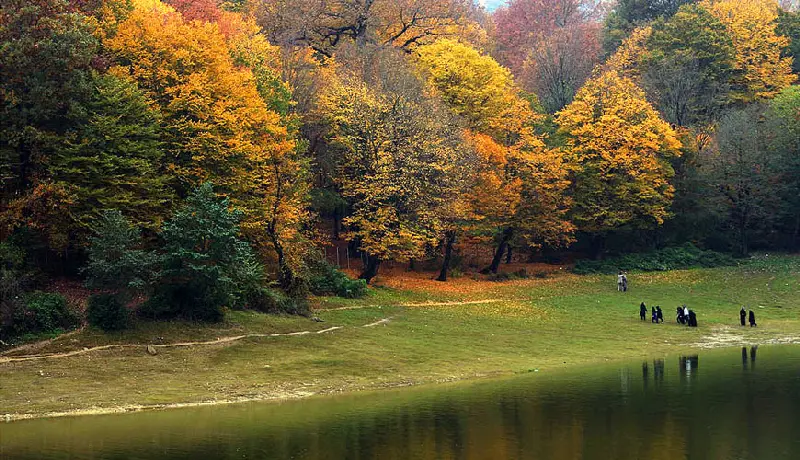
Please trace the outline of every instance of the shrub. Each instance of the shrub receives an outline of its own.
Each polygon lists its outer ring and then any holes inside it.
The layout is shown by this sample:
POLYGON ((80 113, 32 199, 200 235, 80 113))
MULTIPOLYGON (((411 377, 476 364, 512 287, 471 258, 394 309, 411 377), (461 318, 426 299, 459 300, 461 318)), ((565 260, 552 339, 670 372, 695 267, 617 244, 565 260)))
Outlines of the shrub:
POLYGON ((572 271, 578 274, 616 274, 619 270, 656 271, 662 271, 701 267, 712 267, 736 265, 737 261, 730 255, 713 251, 703 251, 689 242, 681 246, 663 249, 646 253, 628 254, 601 260, 579 260, 572 271))
POLYGON ((87 303, 87 319, 89 324, 105 331, 115 331, 127 328, 129 321, 129 313, 119 295, 105 293, 90 296, 87 303))
POLYGON ((13 323, 11 327, 12 335, 17 336, 46 333, 73 328, 78 324, 78 318, 68 307, 65 298, 60 294, 35 291, 25 296, 23 308, 17 309, 13 315, 13 323))
POLYGON ((309 316, 310 312, 307 303, 304 299, 291 297, 281 292, 263 287, 248 292, 246 299, 246 306, 251 309, 266 313, 285 313, 295 315, 309 316))
POLYGON ((351 278, 325 261, 318 261, 312 268, 312 272, 309 281, 309 287, 312 293, 316 295, 334 295, 346 298, 358 298, 362 297, 366 294, 367 286, 366 281, 362 279, 355 280, 351 278))

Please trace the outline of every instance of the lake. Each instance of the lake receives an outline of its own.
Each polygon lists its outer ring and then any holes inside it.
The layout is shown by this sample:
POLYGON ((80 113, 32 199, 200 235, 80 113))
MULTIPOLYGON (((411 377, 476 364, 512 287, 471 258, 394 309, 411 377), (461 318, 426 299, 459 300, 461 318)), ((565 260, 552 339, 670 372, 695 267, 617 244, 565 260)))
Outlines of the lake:
POLYGON ((691 356, 669 356, 626 363, 542 372, 534 370, 511 378, 324 397, 281 403, 256 403, 114 415, 61 418, 0 423, 0 459, 418 459, 771 459, 800 459, 800 346, 766 347, 704 351, 691 356))

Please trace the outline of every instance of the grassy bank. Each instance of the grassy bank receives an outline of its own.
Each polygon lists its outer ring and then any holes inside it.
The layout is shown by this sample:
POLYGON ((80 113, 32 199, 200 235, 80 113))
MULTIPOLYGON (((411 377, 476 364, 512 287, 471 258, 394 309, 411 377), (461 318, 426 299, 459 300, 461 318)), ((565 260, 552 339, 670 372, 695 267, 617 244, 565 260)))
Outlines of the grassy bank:
POLYGON ((432 274, 399 272, 380 278, 367 298, 356 300, 321 298, 314 302, 321 321, 232 311, 223 324, 145 323, 126 333, 108 335, 87 329, 32 348, 22 349, 0 356, 0 398, 3 414, 40 414, 91 409, 102 411, 113 408, 250 399, 271 399, 473 378, 539 370, 544 372, 585 363, 666 354, 693 348, 751 343, 800 342, 800 256, 760 257, 743 266, 630 275, 630 292, 617 293, 613 276, 577 276, 554 267, 548 277, 499 283, 463 277, 444 284, 431 281, 432 274), (674 308, 685 302, 697 312, 700 325, 696 330, 674 324, 674 308), (638 320, 638 304, 662 305, 667 323, 656 325, 638 320), (757 311, 759 328, 738 327, 738 310, 742 304, 757 311), (77 351, 75 355, 59 358, 15 360, 26 356, 77 351), (143 347, 157 344, 157 356, 148 355, 143 347), (207 344, 167 346, 182 342, 215 342, 207 344), (93 346, 120 345, 97 350, 93 346))

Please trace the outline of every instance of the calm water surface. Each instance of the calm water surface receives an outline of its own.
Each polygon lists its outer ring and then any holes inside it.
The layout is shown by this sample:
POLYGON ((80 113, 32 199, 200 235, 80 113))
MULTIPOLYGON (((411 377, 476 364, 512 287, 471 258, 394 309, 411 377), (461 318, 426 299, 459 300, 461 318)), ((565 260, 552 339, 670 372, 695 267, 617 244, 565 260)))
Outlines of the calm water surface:
POLYGON ((800 346, 780 346, 704 352, 696 356, 637 361, 624 366, 604 366, 554 372, 535 372, 508 379, 321 398, 279 404, 262 403, 105 416, 65 418, 0 424, 0 459, 487 459, 763 459, 767 460, 800 459, 800 346))

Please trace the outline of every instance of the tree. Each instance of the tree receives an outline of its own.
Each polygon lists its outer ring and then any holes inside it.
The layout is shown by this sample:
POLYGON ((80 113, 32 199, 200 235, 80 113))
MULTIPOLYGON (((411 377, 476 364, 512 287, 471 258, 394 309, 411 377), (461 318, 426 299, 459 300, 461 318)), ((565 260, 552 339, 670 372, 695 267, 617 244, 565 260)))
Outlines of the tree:
POLYGON ((668 160, 678 155, 681 144, 672 129, 646 100, 644 93, 630 79, 620 76, 614 69, 595 76, 581 89, 573 102, 558 114, 557 121, 563 133, 567 135, 567 146, 578 167, 573 182, 574 204, 571 217, 579 229, 597 238, 596 251, 602 251, 602 241, 606 233, 625 227, 640 228, 652 228, 662 224, 667 217, 674 190, 669 180, 673 172, 668 160))
POLYGON ((481 29, 473 19, 475 5, 469 0, 337 0, 326 2, 310 0, 292 0, 283 2, 258 2, 255 6, 260 25, 265 29, 271 42, 289 47, 300 46, 309 46, 326 56, 332 56, 338 45, 350 41, 362 45, 366 44, 392 46, 408 51, 420 44, 428 43, 440 37, 465 37, 478 41, 482 40, 481 29))
POLYGON ((555 113, 571 102, 576 92, 591 74, 593 68, 598 62, 600 55, 599 35, 600 31, 597 24, 590 23, 562 27, 539 39, 533 46, 524 62, 520 75, 522 84, 537 94, 545 110, 550 113, 555 113))
POLYGON ((643 85, 654 104, 668 122, 684 127, 712 123, 728 102, 729 82, 735 77, 735 50, 726 26, 704 8, 697 5, 684 5, 669 19, 659 19, 652 25, 652 32, 647 41, 647 51, 640 56, 643 85))
POLYGON ((450 109, 465 120, 470 130, 468 139, 478 154, 478 163, 475 167, 475 184, 469 195, 471 222, 466 228, 478 234, 500 233, 496 254, 488 270, 496 273, 501 258, 514 234, 525 235, 528 244, 537 245, 544 243, 557 245, 569 242, 572 227, 564 218, 569 202, 564 192, 569 183, 565 180, 568 170, 559 151, 546 149, 541 138, 534 133, 534 125, 542 118, 533 112, 530 103, 522 98, 509 72, 491 58, 466 45, 448 40, 441 41, 419 48, 419 64, 427 76, 430 85, 436 89, 450 109))
POLYGON ((700 4, 726 26, 736 52, 734 68, 737 72, 731 83, 732 89, 731 96, 735 102, 746 103, 765 98, 771 98, 796 80, 797 76, 792 73, 792 57, 782 57, 782 51, 790 44, 788 39, 776 33, 778 14, 777 4, 770 0, 725 0, 715 1, 705 0, 700 4))
POLYGON ((512 0, 505 7, 498 9, 493 16, 496 25, 493 29, 495 45, 494 54, 501 63, 511 69, 525 89, 536 93, 547 111, 553 113, 569 103, 575 92, 589 76, 593 67, 599 60, 601 51, 599 19, 601 2, 594 0, 512 0))
POLYGON ((604 48, 607 54, 612 54, 617 49, 633 30, 659 18, 669 18, 684 4, 696 3, 698 0, 619 0, 606 18, 604 36, 604 48))
POLYGON ((735 235, 734 249, 738 254, 748 255, 754 233, 771 226, 776 204, 776 188, 771 184, 772 158, 769 151, 771 128, 763 116, 764 107, 759 104, 731 112, 721 120, 714 144, 705 153, 705 174, 713 192, 712 199, 720 213, 726 216, 726 225, 735 235))
POLYGON ((186 200, 185 206, 177 211, 169 221, 165 222, 161 236, 164 242, 163 251, 163 268, 155 294, 146 310, 157 316, 178 316, 193 320, 218 321, 223 317, 222 307, 234 307, 242 300, 249 286, 260 284, 261 269, 249 244, 240 238, 239 225, 243 217, 242 211, 230 209, 230 202, 227 198, 219 199, 210 184, 206 183, 194 191, 186 200))
POLYGON ((778 23, 777 30, 778 34, 789 39, 789 45, 783 50, 784 56, 793 58, 792 67, 793 71, 796 75, 800 75, 800 12, 781 9, 778 13, 778 23))
POLYGON ((47 179, 43 162, 63 140, 63 133, 74 125, 69 116, 91 92, 92 64, 98 50, 98 43, 91 20, 82 14, 72 12, 65 0, 9 0, 0 5, 0 125, 0 219, 8 223, 1 236, 6 235, 23 221, 33 228, 48 229, 45 237, 56 251, 66 249, 69 245, 68 230, 51 224, 64 218, 64 207, 57 210, 62 215, 51 215, 56 208, 47 209, 36 197, 59 195, 61 204, 69 201, 63 188, 58 191, 47 179), (35 208, 36 213, 20 211, 35 208))
POLYGON ((778 219, 778 229, 780 235, 786 235, 786 240, 783 245, 796 250, 800 245, 800 86, 790 86, 777 95, 770 103, 770 109, 768 113, 774 132, 774 143, 772 147, 774 160, 772 164, 774 177, 771 182, 777 187, 781 201, 777 209, 774 213, 778 219))
POLYGON ((88 261, 84 271, 86 275, 86 286, 90 289, 109 292, 117 296, 125 302, 129 301, 138 294, 144 293, 150 287, 155 276, 157 257, 152 252, 141 249, 140 233, 117 209, 102 213, 95 226, 95 235, 89 238, 88 261))
POLYGON ((272 250, 277 258, 279 282, 289 291, 295 286, 296 257, 288 253, 306 243, 299 235, 299 228, 306 219, 305 207, 307 200, 306 165, 292 131, 291 120, 270 109, 289 110, 288 90, 269 66, 277 51, 255 32, 253 24, 225 15, 228 36, 223 35, 219 23, 187 22, 171 8, 155 0, 136 0, 136 8, 119 27, 117 34, 106 42, 120 64, 112 72, 135 80, 143 92, 160 107, 163 117, 162 138, 167 155, 167 167, 179 196, 200 183, 211 180, 245 212, 243 228, 264 254, 272 250))
POLYGON ((69 191, 75 202, 69 212, 76 225, 75 232, 85 234, 95 220, 106 210, 117 209, 134 219, 135 224, 154 230, 159 227, 171 204, 171 194, 167 188, 167 179, 160 170, 163 155, 160 142, 160 117, 132 82, 109 75, 95 74, 93 82, 94 89, 86 101, 82 101, 69 117, 74 127, 64 134, 63 141, 45 161, 49 175, 55 184, 69 191))
POLYGON ((431 99, 425 97, 422 84, 409 70, 405 70, 402 58, 389 51, 372 50, 373 57, 362 56, 361 69, 353 59, 348 66, 355 69, 349 73, 342 69, 340 78, 324 95, 320 105, 329 124, 331 141, 341 154, 340 173, 337 181, 345 198, 351 203, 352 214, 343 221, 349 229, 346 238, 357 243, 367 255, 367 264, 360 277, 369 282, 376 274, 381 262, 389 259, 406 260, 422 257, 427 246, 436 244, 440 229, 439 210, 450 196, 450 181, 460 130, 448 120, 445 112, 431 99))

